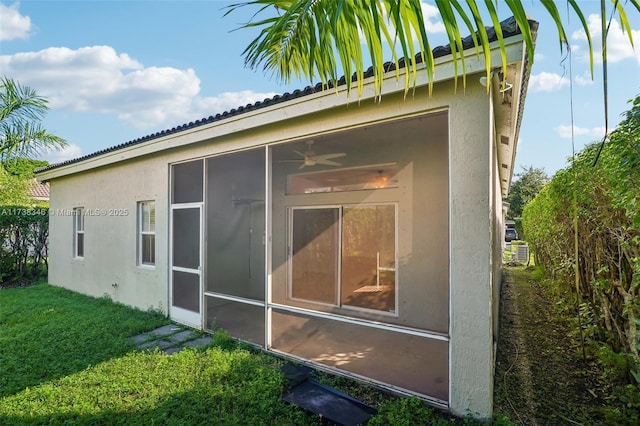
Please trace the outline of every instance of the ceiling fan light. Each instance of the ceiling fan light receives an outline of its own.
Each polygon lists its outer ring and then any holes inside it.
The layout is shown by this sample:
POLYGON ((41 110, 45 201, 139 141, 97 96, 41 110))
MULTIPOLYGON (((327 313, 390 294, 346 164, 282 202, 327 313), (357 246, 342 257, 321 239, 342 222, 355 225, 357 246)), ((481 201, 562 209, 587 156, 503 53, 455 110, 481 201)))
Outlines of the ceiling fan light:
POLYGON ((382 170, 380 170, 376 176, 375 179, 374 184, 375 188, 381 188, 385 187, 389 179, 388 177, 384 175, 382 170))

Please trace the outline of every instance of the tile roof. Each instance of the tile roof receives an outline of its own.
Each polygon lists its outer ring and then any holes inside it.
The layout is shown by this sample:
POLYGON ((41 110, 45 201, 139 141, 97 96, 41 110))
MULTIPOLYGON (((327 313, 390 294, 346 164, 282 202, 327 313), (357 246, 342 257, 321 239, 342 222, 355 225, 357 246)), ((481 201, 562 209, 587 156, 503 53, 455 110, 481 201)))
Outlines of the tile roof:
POLYGON ((49 200, 50 196, 49 195, 49 182, 43 182, 45 183, 39 182, 35 177, 31 182, 28 189, 29 195, 31 198, 41 200, 49 200))
MULTIPOLYGON (((117 145, 73 159, 43 167, 35 170, 36 173, 42 172, 69 165, 138 144, 168 135, 178 133, 190 129, 225 119, 245 113, 316 93, 346 84, 346 77, 342 76, 335 85, 332 81, 327 84, 318 83, 314 86, 308 86, 300 90, 295 90, 291 93, 287 92, 267 99, 233 109, 175 127, 167 129, 117 145)), ((500 23, 504 39, 521 33, 514 17, 510 17, 500 23)), ((434 58, 444 57, 452 53, 450 45, 435 47, 432 51, 434 58)), ((462 40, 464 51, 475 47, 472 36, 470 35, 462 40)), ((497 35, 494 27, 487 27, 487 35, 490 43, 497 40, 497 35)), ((395 64, 391 62, 386 62, 384 65, 387 71, 395 71, 395 64)), ((373 68, 371 67, 365 72, 365 78, 373 77, 373 68)), ((397 62, 400 69, 405 67, 406 58, 402 58, 397 62)), ((537 30, 538 25, 537 21, 529 20, 532 30, 537 30)), ((422 53, 418 53, 415 58, 417 63, 423 63, 422 53)), ((355 81, 356 77, 354 73, 351 81, 355 81)))

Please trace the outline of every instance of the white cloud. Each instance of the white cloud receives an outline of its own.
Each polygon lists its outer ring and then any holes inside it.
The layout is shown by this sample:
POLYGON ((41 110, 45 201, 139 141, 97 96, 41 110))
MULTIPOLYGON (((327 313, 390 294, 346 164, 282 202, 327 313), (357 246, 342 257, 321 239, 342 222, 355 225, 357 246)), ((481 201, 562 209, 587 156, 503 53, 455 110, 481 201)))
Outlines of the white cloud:
POLYGON ((275 93, 259 93, 248 90, 237 92, 223 92, 214 97, 200 98, 196 99, 195 103, 197 108, 201 110, 221 112, 259 101, 275 96, 275 93))
POLYGON ((425 22, 425 29, 427 33, 435 34, 436 33, 444 33, 445 29, 442 22, 439 18, 440 14, 438 8, 431 4, 426 3, 422 0, 421 4, 424 22, 425 22))
POLYGON ((552 92, 560 90, 563 87, 569 84, 569 82, 566 78, 556 73, 542 72, 535 75, 531 75, 528 86, 528 90, 531 92, 552 92))
POLYGON ((22 16, 18 10, 19 4, 17 2, 10 6, 0 3, 0 40, 27 39, 32 28, 30 18, 27 16, 22 16))
MULTIPOLYGON (((603 138, 605 131, 605 127, 598 127, 588 128, 580 127, 573 125, 573 132, 574 136, 585 136, 595 138, 603 138)), ((555 132, 562 138, 571 138, 572 134, 572 125, 561 125, 554 128, 555 132)))
POLYGON ((588 73, 583 74, 585 75, 576 75, 574 79, 576 83, 580 86, 589 86, 594 84, 595 82, 594 81, 588 73))
POLYGON ((64 47, 53 47, 39 51, 0 56, 0 67, 6 75, 18 78, 21 84, 30 86, 50 101, 51 108, 79 111, 89 111, 116 115, 128 124, 141 129, 157 128, 191 121, 273 96, 275 93, 258 93, 247 91, 236 93, 224 93, 215 97, 200 97, 200 81, 193 69, 184 70, 170 67, 146 67, 125 53, 117 53, 111 46, 91 46, 74 50, 64 47))
POLYGON ((536 53, 538 52, 534 53, 534 61, 537 62, 542 62, 540 61, 544 60, 544 55, 541 53, 536 53))
MULTIPOLYGON (((420 1, 425 27, 426 34, 437 34, 445 32, 445 28, 440 16, 439 9, 435 6, 425 2, 425 0, 420 1)), ((359 37, 361 44, 366 44, 366 39, 361 29, 359 31, 359 37)), ((392 23, 388 22, 390 34, 392 34, 395 29, 392 23)), ((418 38, 419 34, 414 34, 414 43, 418 44, 418 38)))
POLYGON ((66 148, 60 151, 50 151, 42 155, 42 159, 46 160, 53 164, 62 162, 73 159, 78 158, 82 156, 82 150, 78 145, 69 144, 66 148))
MULTIPOLYGON (((633 49, 629 41, 628 34, 623 31, 619 23, 616 19, 612 19, 607 37, 607 61, 613 63, 621 61, 626 59, 633 58, 640 64, 640 48, 633 49)), ((591 14, 588 18, 588 26, 594 47, 594 60, 600 63, 602 58, 601 29, 600 15, 596 14, 591 14)), ((586 42, 587 38, 584 29, 576 30, 572 35, 572 39, 581 42, 586 42)), ((632 28, 631 31, 634 41, 640 39, 640 31, 632 28)), ((585 48, 584 57, 587 58, 588 52, 585 48)), ((576 52, 575 47, 572 51, 576 52)))

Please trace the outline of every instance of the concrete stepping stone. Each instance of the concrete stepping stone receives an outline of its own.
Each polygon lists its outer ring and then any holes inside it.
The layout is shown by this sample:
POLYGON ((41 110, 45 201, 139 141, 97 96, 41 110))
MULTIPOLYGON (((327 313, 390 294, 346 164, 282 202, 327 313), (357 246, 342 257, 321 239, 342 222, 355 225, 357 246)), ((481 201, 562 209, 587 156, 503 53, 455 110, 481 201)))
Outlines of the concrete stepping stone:
POLYGON ((143 333, 135 336, 131 338, 131 342, 132 341, 134 345, 138 346, 154 338, 154 336, 152 336, 147 333, 143 333))
POLYGON ((200 334, 176 324, 169 324, 131 338, 132 341, 139 350, 151 350, 158 348, 170 355, 178 352, 187 347, 201 347, 210 344, 214 339, 210 336, 197 337, 201 335, 200 334))
POLYGON ((153 340, 142 344, 138 346, 138 349, 144 350, 147 349, 152 349, 157 347, 161 349, 164 349, 174 345, 174 343, 164 340, 153 340))
POLYGON ((200 347, 205 346, 209 344, 213 341, 213 338, 209 336, 205 336, 200 338, 183 343, 183 346, 188 347, 200 347))
POLYGON ((169 324, 164 326, 163 326, 153 330, 148 333, 149 334, 154 335, 159 337, 163 337, 171 335, 181 331, 185 329, 175 324, 169 324))
POLYGON ((184 342, 192 339, 197 336, 196 335, 195 333, 190 330, 184 330, 174 334, 170 335, 166 337, 166 340, 176 343, 184 342))

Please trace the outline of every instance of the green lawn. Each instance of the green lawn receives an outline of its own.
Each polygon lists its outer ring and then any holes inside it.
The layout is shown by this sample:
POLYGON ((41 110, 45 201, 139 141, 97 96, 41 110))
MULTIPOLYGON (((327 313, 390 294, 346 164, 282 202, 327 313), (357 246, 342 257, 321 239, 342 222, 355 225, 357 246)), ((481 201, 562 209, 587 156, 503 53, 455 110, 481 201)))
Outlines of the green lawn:
MULTIPOLYGON (((272 424, 285 425, 320 424, 320 418, 280 401, 285 382, 279 371, 281 360, 241 344, 236 344, 222 332, 217 334, 213 345, 204 349, 186 349, 170 357, 162 352, 136 351, 130 341, 130 337, 170 322, 164 317, 156 313, 138 311, 105 299, 95 299, 45 284, 0 290, 0 425, 48 424, 244 424, 272 424)), ((321 374, 322 380, 337 385, 376 406, 381 412, 369 424, 461 424, 461 420, 443 417, 417 400, 394 398, 344 379, 321 374)))

